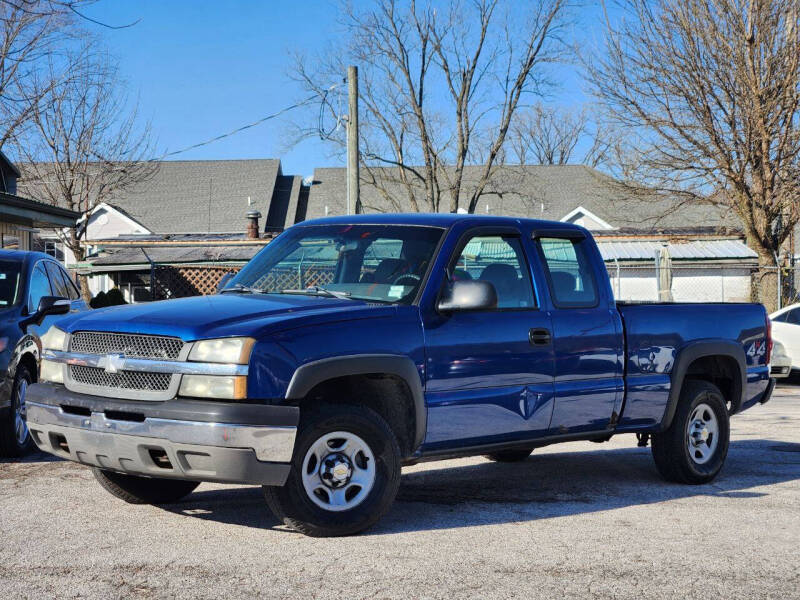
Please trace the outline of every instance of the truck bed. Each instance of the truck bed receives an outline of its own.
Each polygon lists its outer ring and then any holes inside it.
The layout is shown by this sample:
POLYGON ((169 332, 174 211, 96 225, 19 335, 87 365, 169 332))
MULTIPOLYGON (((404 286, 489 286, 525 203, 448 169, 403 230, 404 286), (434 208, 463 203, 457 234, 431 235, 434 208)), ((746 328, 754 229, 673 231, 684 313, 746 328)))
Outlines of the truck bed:
MULTIPOLYGON (((747 303, 616 303, 622 319, 625 335, 625 399, 618 427, 620 431, 659 427, 663 420, 669 395, 676 372, 676 358, 680 356, 684 362, 691 360, 691 348, 707 344, 722 346, 725 353, 731 357, 730 361, 718 360, 719 364, 702 366, 719 370, 722 374, 736 367, 735 361, 743 362, 742 384, 744 391, 742 403, 731 408, 734 413, 748 408, 760 400, 767 388, 769 381, 769 367, 767 363, 767 317, 765 308, 761 304, 747 303)), ((698 366, 689 362, 681 367, 689 378, 698 366)))

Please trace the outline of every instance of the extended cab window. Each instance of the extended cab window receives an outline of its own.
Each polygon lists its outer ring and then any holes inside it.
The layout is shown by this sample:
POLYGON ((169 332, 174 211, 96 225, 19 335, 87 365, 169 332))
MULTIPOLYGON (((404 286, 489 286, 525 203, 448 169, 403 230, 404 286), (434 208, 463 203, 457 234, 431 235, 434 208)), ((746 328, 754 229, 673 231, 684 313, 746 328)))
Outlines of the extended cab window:
POLYGON ((587 307, 595 306, 598 301, 597 289, 591 265, 585 250, 582 240, 577 240, 557 238, 540 238, 538 241, 543 261, 548 277, 551 295, 556 306, 568 308, 587 307))
POLYGON ((495 236, 477 235, 468 240, 451 270, 451 279, 482 280, 492 283, 498 296, 498 309, 524 308, 534 308, 535 304, 529 270, 526 263, 519 236, 495 236))

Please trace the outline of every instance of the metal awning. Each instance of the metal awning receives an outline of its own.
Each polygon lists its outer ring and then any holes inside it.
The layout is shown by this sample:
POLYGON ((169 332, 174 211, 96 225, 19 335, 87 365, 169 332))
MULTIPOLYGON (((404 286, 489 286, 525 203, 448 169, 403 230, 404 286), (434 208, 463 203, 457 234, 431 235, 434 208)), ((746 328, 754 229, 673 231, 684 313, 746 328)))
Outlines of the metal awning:
POLYGON ((665 242, 661 241, 609 241, 597 240, 598 246, 604 260, 609 261, 617 260, 621 261, 654 260, 655 253, 659 251, 666 244, 671 260, 716 260, 735 259, 753 261, 757 259, 757 254, 740 240, 705 240, 665 242))

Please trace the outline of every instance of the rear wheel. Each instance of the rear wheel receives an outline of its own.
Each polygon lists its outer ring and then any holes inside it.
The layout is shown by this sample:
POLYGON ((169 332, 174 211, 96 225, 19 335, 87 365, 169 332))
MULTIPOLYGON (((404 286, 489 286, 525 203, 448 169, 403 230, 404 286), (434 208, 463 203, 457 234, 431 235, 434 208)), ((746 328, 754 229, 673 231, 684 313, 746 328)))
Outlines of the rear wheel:
POLYGON ((716 477, 723 465, 728 452, 730 431, 729 426, 729 417, 726 403, 719 389, 711 383, 703 381, 685 381, 678 406, 670 427, 665 432, 652 435, 652 452, 658 471, 665 480, 690 484, 701 484, 710 482, 716 477))
POLYGON ((522 448, 516 449, 505 450, 485 455, 486 458, 493 461, 498 462, 510 463, 523 461, 529 457, 533 451, 533 448, 522 448))
POLYGON ((12 389, 11 404, 2 416, 2 424, 0 424, 0 456, 9 457, 17 457, 22 456, 30 451, 34 445, 26 423, 27 409, 25 400, 28 386, 33 382, 33 377, 27 367, 21 364, 17 367, 12 389))
POLYGON ((97 468, 92 468, 93 474, 102 487, 114 496, 132 504, 167 504, 176 502, 184 498, 197 488, 200 482, 137 476, 114 472, 97 468))
POLYGON ((301 420, 290 475, 283 487, 263 487, 267 504, 276 517, 291 528, 310 536, 321 537, 351 535, 364 530, 376 523, 389 509, 398 491, 401 469, 399 448, 395 435, 385 420, 369 408, 346 405, 325 405, 306 414, 301 420))

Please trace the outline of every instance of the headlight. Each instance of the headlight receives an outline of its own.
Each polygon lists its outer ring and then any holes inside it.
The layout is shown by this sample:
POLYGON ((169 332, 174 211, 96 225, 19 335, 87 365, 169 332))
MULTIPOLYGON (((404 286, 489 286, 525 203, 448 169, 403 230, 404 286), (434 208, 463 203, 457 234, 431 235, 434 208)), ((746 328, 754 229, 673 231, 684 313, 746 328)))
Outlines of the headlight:
POLYGON ((67 334, 62 330, 55 326, 51 326, 41 339, 42 347, 46 349, 62 351, 66 350, 66 346, 67 334))
POLYGON ((223 339, 204 340, 195 342, 188 357, 190 361, 223 363, 244 364, 248 364, 251 351, 255 340, 251 338, 221 338, 223 339))
POLYGON ((242 376, 219 376, 197 375, 183 375, 179 392, 179 396, 208 398, 231 399, 242 399, 246 398, 246 377, 242 376))
POLYGON ((53 362, 45 359, 41 361, 40 368, 39 382, 59 383, 63 384, 64 380, 64 364, 53 362))

